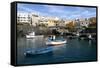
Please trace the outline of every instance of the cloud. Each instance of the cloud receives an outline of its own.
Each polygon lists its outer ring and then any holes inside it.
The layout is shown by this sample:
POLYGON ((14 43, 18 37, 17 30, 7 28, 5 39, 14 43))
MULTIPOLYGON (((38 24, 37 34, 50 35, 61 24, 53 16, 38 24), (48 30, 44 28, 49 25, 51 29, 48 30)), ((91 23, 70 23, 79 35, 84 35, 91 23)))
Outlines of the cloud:
POLYGON ((48 5, 44 5, 45 8, 47 8, 49 13, 62 14, 67 14, 71 12, 65 11, 65 6, 54 6, 48 5))
POLYGON ((55 14, 58 15, 60 16, 58 17, 69 18, 74 18, 87 17, 91 15, 93 15, 93 13, 92 13, 87 9, 91 9, 90 8, 78 7, 67 7, 66 9, 66 6, 53 6, 49 5, 51 6, 47 5, 43 6, 47 8, 49 13, 51 13, 55 15, 55 14), (73 9, 73 11, 69 10, 72 9, 73 9), (67 9, 68 9, 68 10, 67 11, 67 9))
POLYGON ((29 13, 34 13, 44 16, 42 15, 47 16, 50 15, 48 13, 44 13, 39 11, 37 11, 29 7, 26 7, 26 5, 20 4, 19 3, 17 7, 18 11, 18 12, 22 12, 26 13, 24 12, 29 13))
POLYGON ((45 5, 34 5, 30 4, 32 5, 28 4, 27 5, 25 4, 18 4, 17 9, 18 7, 18 12, 30 12, 28 13, 32 12, 40 14, 38 15, 47 16, 52 16, 56 17, 65 18, 72 19, 79 18, 83 17, 83 18, 87 17, 96 16, 96 8, 91 8, 83 7, 79 7, 65 6, 59 6, 45 5), (35 9, 39 8, 38 9, 38 10, 35 9), (39 9, 42 8, 44 9, 39 9))
POLYGON ((35 11, 31 9, 26 7, 22 4, 18 4, 17 7, 18 12, 35 12, 35 11))

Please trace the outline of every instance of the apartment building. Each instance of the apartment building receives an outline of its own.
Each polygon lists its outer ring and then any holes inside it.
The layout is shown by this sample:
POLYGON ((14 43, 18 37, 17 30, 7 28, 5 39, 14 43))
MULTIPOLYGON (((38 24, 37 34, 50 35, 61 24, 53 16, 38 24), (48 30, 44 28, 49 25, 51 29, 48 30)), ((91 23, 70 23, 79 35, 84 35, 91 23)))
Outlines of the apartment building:
POLYGON ((17 13, 17 23, 29 23, 30 25, 31 21, 31 17, 29 13, 17 13))
POLYGON ((36 26, 37 26, 38 22, 39 24, 40 16, 39 15, 35 13, 31 13, 31 25, 36 26))
POLYGON ((79 19, 75 20, 77 28, 78 27, 82 27, 83 26, 88 27, 90 23, 91 25, 91 22, 86 18, 83 19, 79 19))

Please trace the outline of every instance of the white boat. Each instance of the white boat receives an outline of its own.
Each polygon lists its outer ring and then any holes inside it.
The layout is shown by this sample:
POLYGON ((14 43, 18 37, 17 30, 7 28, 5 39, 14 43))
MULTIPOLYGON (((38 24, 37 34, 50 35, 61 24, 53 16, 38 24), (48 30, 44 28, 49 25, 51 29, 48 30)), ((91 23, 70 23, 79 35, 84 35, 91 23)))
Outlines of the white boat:
POLYGON ((35 32, 33 32, 31 33, 27 35, 26 34, 26 38, 31 39, 29 38, 41 37, 45 37, 42 35, 35 35, 35 32))
POLYGON ((29 39, 39 37, 45 37, 43 35, 39 35, 31 36, 27 35, 26 38, 29 39))
POLYGON ((67 40, 55 40, 53 41, 48 41, 47 40, 46 45, 59 45, 67 43, 67 40))
POLYGON ((76 33, 76 36, 80 36, 80 34, 78 33, 76 33))
POLYGON ((34 38, 35 36, 26 35, 26 38, 34 38))
POLYGON ((92 36, 90 34, 88 37, 89 40, 93 40, 92 36))
POLYGON ((35 32, 31 32, 33 33, 29 33, 27 36, 26 34, 26 38, 31 38, 35 37, 35 32))

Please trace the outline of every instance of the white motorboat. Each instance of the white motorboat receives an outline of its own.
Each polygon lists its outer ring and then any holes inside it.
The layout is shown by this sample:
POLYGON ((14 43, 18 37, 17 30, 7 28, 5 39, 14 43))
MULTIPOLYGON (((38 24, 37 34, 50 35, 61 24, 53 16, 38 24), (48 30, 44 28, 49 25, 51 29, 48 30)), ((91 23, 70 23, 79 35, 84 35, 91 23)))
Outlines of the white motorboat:
POLYGON ((34 38, 35 36, 26 35, 26 38, 34 38))
POLYGON ((67 40, 56 40, 52 41, 46 41, 46 45, 59 45, 67 43, 67 40))
POLYGON ((88 37, 89 40, 93 40, 92 36, 90 34, 88 37))
POLYGON ((57 40, 55 36, 51 36, 50 38, 49 36, 46 42, 46 45, 61 45, 67 43, 67 40, 66 40, 62 38, 58 40, 58 38, 57 40))
POLYGON ((78 34, 77 32, 76 36, 80 36, 79 32, 78 34))
POLYGON ((26 38, 31 39, 29 38, 41 37, 45 37, 42 35, 35 35, 35 32, 31 32, 33 33, 28 33, 30 34, 26 35, 26 38))
POLYGON ((26 38, 29 39, 39 37, 45 37, 43 35, 39 35, 31 36, 27 35, 26 38))
POLYGON ((35 37, 35 32, 31 32, 33 33, 29 33, 27 36, 26 34, 26 38, 31 38, 35 37))

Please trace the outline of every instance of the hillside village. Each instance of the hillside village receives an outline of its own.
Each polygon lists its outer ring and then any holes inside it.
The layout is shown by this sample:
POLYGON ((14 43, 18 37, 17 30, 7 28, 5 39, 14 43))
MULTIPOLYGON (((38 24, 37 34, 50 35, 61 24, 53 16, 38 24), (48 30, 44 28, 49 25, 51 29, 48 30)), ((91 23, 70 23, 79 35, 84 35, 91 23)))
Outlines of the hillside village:
POLYGON ((17 28, 18 26, 17 30, 17 34, 20 36, 23 36, 33 31, 35 31, 36 34, 41 35, 41 34, 45 35, 54 34, 58 34, 58 35, 62 33, 62 32, 65 33, 70 33, 71 31, 71 33, 75 32, 73 33, 82 32, 83 30, 84 29, 89 29, 91 31, 92 28, 92 30, 94 29, 95 31, 92 31, 94 33, 97 31, 95 30, 96 28, 96 17, 86 18, 77 18, 72 20, 65 18, 67 19, 64 19, 56 17, 42 16, 38 15, 40 14, 34 13, 17 13, 17 28))

